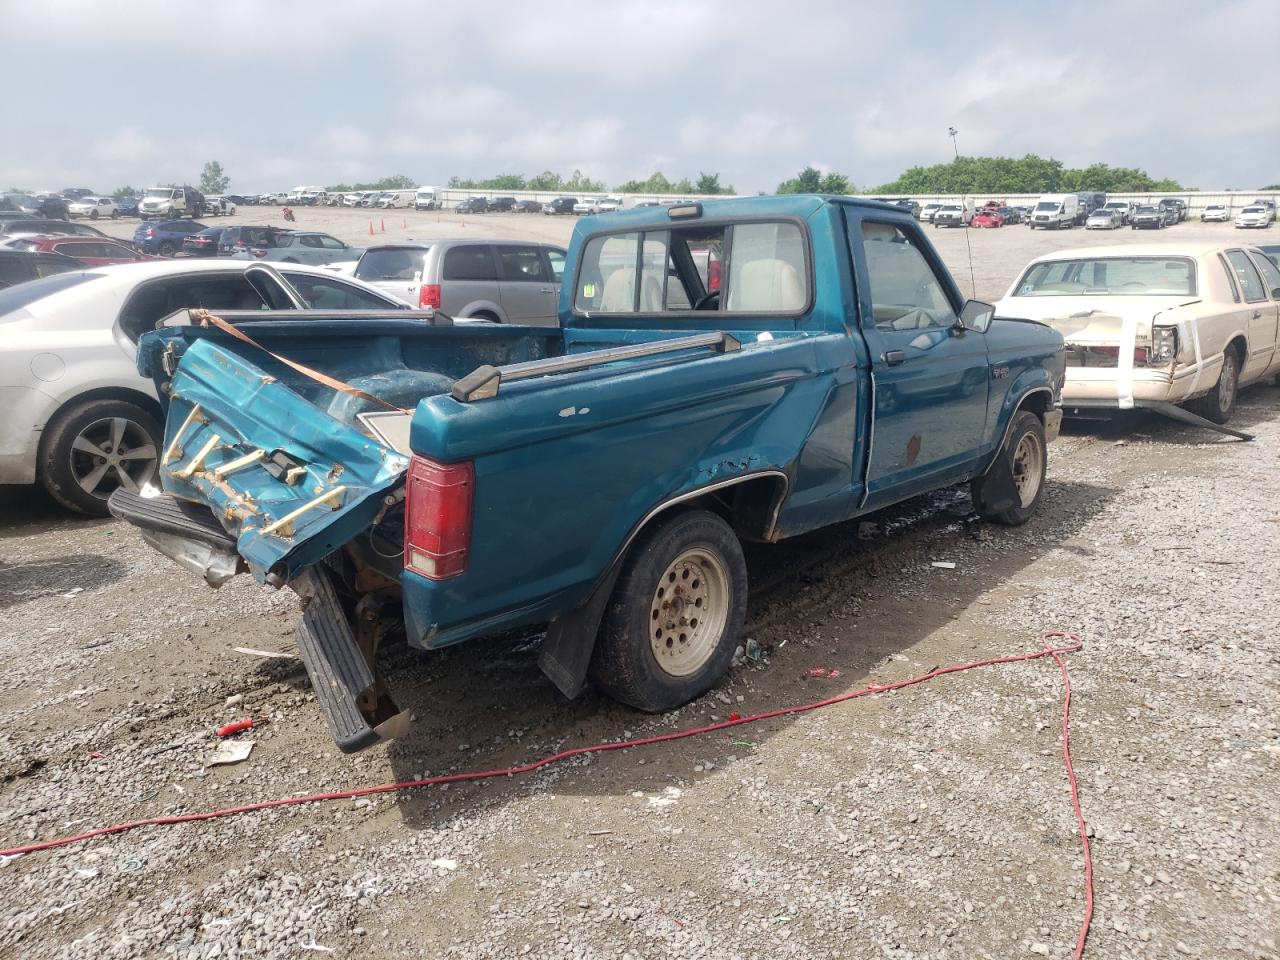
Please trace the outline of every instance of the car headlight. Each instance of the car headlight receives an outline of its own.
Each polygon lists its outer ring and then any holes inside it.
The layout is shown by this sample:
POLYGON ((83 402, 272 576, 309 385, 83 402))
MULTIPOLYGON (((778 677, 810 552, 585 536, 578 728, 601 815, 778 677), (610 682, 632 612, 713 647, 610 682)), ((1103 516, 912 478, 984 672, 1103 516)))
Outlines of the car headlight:
POLYGON ((1153 326, 1149 362, 1153 364, 1159 364, 1171 362, 1176 358, 1178 346, 1177 331, 1176 327, 1170 326, 1153 326))

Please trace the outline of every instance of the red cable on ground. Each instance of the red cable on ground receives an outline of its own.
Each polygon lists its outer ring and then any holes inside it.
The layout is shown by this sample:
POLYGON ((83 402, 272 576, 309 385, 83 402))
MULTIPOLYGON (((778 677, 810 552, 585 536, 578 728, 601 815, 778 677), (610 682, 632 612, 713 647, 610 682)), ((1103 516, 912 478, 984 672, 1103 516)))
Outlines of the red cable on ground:
POLYGON ((143 827, 205 821, 281 807, 352 798, 458 782, 483 780, 531 773, 548 766, 577 756, 675 741, 774 718, 804 713, 865 696, 901 689, 945 675, 988 666, 1030 661, 1050 656, 1058 666, 1064 683, 1062 722, 1062 747, 1071 800, 1079 831, 1084 863, 1085 908, 1073 957, 1081 960, 1093 913, 1093 874, 1090 848, 1070 752, 1069 729, 1071 690, 1067 666, 1061 655, 1081 650, 1082 644, 1077 634, 1055 631, 1043 634, 1044 641, 1066 640, 1065 646, 1048 645, 1030 653, 986 659, 935 669, 927 673, 884 685, 870 684, 860 689, 810 703, 775 709, 686 730, 637 739, 572 748, 525 764, 501 769, 450 774, 409 781, 265 801, 200 813, 135 820, 60 838, 0 850, 0 857, 11 857, 65 846, 102 836, 117 834, 143 827))

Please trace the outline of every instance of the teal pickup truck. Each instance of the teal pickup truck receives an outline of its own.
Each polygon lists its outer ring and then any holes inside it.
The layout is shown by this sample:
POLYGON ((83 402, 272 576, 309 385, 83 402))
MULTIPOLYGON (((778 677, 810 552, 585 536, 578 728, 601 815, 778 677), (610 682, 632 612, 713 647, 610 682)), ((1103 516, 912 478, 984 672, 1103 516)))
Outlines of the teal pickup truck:
POLYGON ((403 731, 408 723, 377 671, 377 646, 388 625, 402 623, 410 645, 428 650, 518 626, 547 624, 540 664, 563 693, 575 697, 588 681, 642 711, 672 709, 704 693, 726 674, 744 622, 748 581, 740 541, 778 541, 938 488, 969 481, 978 513, 1009 525, 1028 521, 1040 501, 1064 373, 1064 340, 1043 323, 994 317, 991 305, 966 300, 912 217, 882 203, 797 195, 642 208, 587 218, 575 227, 560 295, 558 328, 455 322, 438 313, 308 313, 309 319, 257 319, 257 314, 176 314, 140 341, 139 367, 156 381, 168 410, 157 497, 115 493, 109 506, 155 546, 216 586, 241 570, 304 598, 297 640, 329 729, 341 750, 356 750, 403 731))

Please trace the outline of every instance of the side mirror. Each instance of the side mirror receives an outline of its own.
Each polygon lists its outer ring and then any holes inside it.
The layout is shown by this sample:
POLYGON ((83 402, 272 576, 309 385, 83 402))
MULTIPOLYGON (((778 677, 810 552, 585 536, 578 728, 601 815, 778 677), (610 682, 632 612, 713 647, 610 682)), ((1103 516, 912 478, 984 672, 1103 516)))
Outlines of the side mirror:
POLYGON ((976 300, 968 300, 965 304, 958 319, 958 324, 964 328, 980 333, 985 333, 990 325, 995 313, 995 307, 991 304, 976 300))

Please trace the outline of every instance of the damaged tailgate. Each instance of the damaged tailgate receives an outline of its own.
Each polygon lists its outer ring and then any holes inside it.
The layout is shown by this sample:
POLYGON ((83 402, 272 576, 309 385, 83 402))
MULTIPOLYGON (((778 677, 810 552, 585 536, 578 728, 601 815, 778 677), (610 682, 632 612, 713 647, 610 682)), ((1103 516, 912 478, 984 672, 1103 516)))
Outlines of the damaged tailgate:
POLYGON ((171 381, 165 443, 158 473, 163 489, 174 496, 208 505, 237 543, 237 550, 258 580, 278 586, 360 534, 383 508, 383 499, 406 471, 409 459, 328 414, 234 352, 205 338, 187 348, 171 381))

